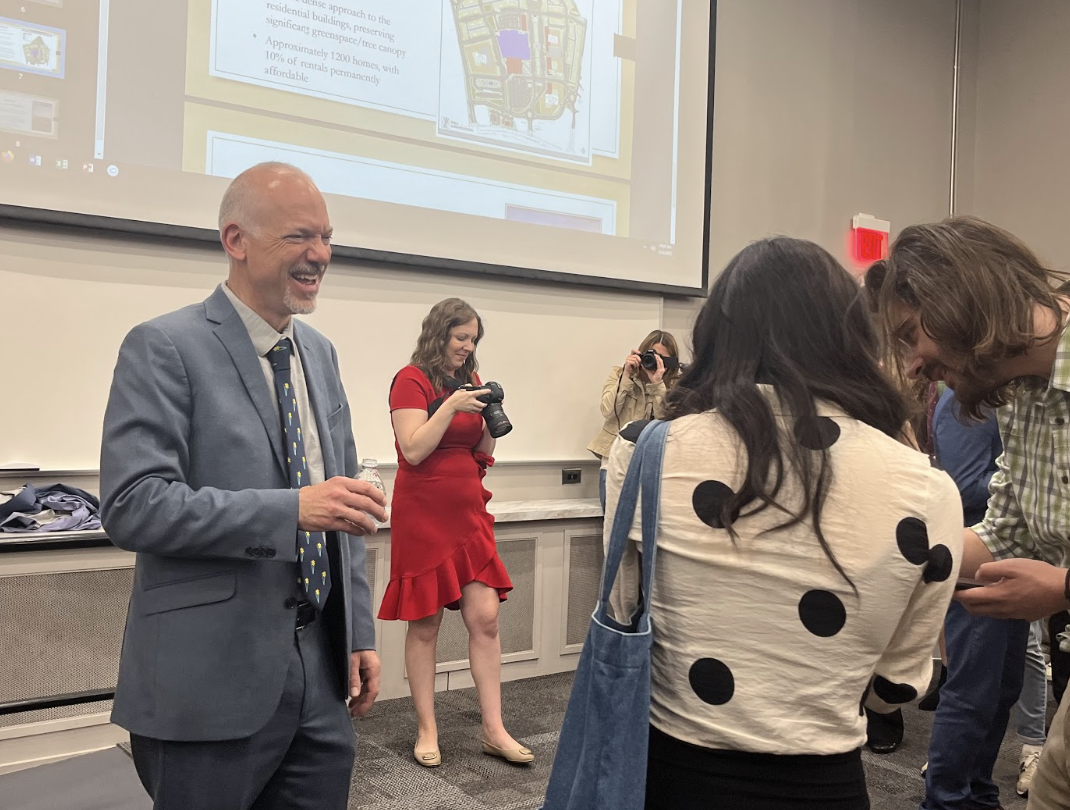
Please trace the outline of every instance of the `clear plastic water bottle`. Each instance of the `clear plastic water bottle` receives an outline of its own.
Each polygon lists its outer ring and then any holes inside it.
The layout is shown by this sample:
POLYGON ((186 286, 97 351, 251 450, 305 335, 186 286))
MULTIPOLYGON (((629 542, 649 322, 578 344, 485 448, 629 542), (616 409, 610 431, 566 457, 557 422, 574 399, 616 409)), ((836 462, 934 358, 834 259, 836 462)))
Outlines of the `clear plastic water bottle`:
MULTIPOLYGON (((366 458, 362 460, 361 469, 356 479, 370 483, 386 495, 386 490, 382 480, 378 472, 378 463, 376 459, 366 458)), ((373 521, 377 527, 382 527, 384 523, 373 518, 373 521)))

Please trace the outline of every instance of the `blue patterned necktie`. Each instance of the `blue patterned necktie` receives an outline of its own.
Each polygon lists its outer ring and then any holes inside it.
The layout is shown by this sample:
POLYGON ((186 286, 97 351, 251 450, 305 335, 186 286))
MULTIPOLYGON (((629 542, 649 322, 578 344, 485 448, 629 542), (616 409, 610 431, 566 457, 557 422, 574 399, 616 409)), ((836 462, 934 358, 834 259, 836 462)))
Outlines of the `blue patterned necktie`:
MULTIPOLYGON (((291 376, 292 341, 288 338, 282 338, 267 355, 274 372, 275 389, 281 417, 290 483, 292 488, 300 488, 310 484, 300 417, 291 376)), ((330 565, 323 532, 310 532, 299 529, 297 536, 297 549, 300 566, 299 586, 303 589, 307 599, 321 611, 331 589, 330 565)))

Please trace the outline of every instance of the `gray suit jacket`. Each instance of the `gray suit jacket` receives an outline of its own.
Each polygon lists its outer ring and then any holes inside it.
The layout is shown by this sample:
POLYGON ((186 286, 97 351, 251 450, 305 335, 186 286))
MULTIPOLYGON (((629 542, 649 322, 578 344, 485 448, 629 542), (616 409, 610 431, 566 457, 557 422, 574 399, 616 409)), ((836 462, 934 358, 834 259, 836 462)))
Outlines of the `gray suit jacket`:
MULTIPOLYGON (((216 740, 248 737, 267 722, 280 700, 294 644, 298 491, 289 488, 279 420, 246 327, 220 288, 206 300, 135 327, 126 337, 119 353, 104 424, 101 460, 102 522, 115 546, 138 553, 112 720, 135 734, 167 740, 216 740)), ((338 673, 338 700, 346 699, 350 651, 375 648, 374 628, 362 537, 331 534, 326 539, 332 555, 332 591, 321 620, 327 625, 338 673)), ((358 474, 350 410, 331 343, 308 325, 295 321, 294 332, 321 441, 326 477, 358 474)))

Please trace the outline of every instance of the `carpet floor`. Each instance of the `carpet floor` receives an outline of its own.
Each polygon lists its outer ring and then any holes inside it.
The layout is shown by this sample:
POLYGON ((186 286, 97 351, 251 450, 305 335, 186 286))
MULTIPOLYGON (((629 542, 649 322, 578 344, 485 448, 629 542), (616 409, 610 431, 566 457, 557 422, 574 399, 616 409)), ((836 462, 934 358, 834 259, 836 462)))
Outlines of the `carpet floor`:
MULTIPOLYGON (((414 762, 411 755, 416 725, 410 698, 378 703, 367 718, 357 723, 358 751, 349 806, 351 810, 533 810, 539 807, 549 774, 572 679, 571 672, 503 684, 503 702, 508 730, 537 754, 533 766, 515 766, 480 753, 480 718, 476 696, 472 689, 439 693, 436 700, 443 765, 437 769, 425 769, 414 762)), ((150 810, 151 803, 142 791, 130 759, 116 748, 0 777, 0 806, 5 810, 150 810)), ((933 714, 905 708, 905 743, 893 754, 880 756, 863 752, 873 810, 906 810, 918 807, 925 786, 918 770, 924 763, 933 714)), ((1009 730, 994 772, 1006 810, 1024 810, 1026 802, 1014 793, 1020 747, 1009 730)))

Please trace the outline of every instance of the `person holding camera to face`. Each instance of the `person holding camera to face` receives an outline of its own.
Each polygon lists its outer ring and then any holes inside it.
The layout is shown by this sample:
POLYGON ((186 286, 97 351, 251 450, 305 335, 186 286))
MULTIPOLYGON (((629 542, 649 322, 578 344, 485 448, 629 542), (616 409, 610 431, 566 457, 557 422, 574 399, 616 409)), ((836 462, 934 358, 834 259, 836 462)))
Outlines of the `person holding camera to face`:
POLYGON ((622 366, 612 368, 604 384, 601 399, 601 412, 605 421, 600 431, 586 448, 601 459, 599 494, 603 510, 605 506, 605 484, 609 450, 622 428, 632 421, 662 417, 665 395, 675 384, 681 373, 676 340, 670 333, 662 330, 653 330, 642 342, 639 349, 630 351, 622 366))
POLYGON ((482 750, 512 763, 530 763, 535 756, 507 733, 501 718, 499 605, 513 585, 497 552, 492 519, 485 506, 492 495, 481 485, 497 439, 512 430, 502 406, 504 392, 498 383, 479 380, 475 351, 484 334, 483 323, 472 307, 457 297, 437 303, 426 317, 409 364, 394 377, 389 398, 399 466, 392 499, 390 579, 378 615, 380 619, 408 621, 404 661, 419 723, 413 758, 422 766, 433 767, 441 763, 434 709, 434 689, 437 639, 444 608, 459 609, 469 634, 469 657, 483 717, 482 750))

